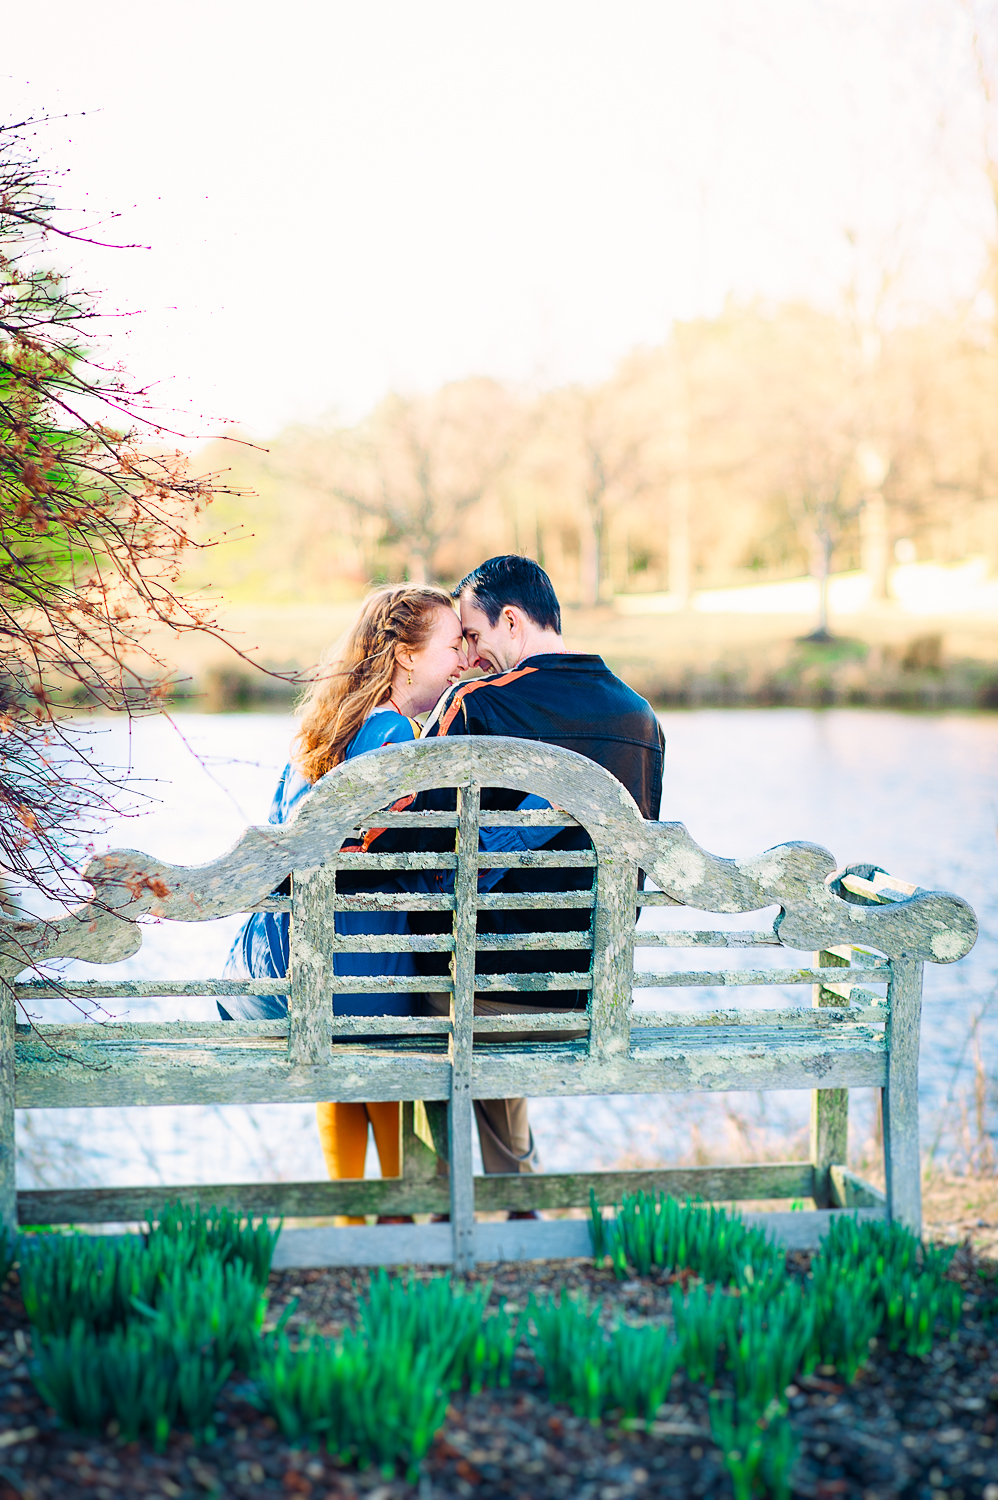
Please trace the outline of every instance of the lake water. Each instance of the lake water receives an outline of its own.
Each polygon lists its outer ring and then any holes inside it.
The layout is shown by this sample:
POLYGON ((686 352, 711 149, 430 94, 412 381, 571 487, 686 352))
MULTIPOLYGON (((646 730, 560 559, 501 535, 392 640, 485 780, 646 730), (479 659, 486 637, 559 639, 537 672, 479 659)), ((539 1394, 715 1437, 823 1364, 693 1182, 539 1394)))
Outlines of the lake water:
MULTIPOLYGON (((998 1052, 998 716, 912 716, 858 710, 704 710, 661 714, 668 747, 662 819, 682 821, 702 847, 722 856, 745 857, 787 840, 804 839, 827 846, 839 864, 869 861, 921 886, 955 891, 973 903, 982 927, 977 947, 957 965, 927 965, 920 1079, 924 1143, 942 1159, 961 1157, 977 1130, 972 1103, 975 1057, 979 1055, 994 1094, 998 1052)), ((309 1105, 211 1108, 18 1112, 20 1185, 211 1182, 322 1178, 324 1170, 309 1105)), ((151 800, 107 830, 98 847, 131 847, 183 864, 208 861, 231 847, 247 823, 263 822, 293 727, 286 715, 184 715, 125 726, 110 723, 100 737, 104 760, 131 771, 151 800)), ((810 1095, 790 1092, 777 1095, 712 1095, 534 1101, 530 1112, 546 1167, 561 1170, 601 1165, 798 1156, 803 1150, 810 1095)), ((199 979, 218 976, 240 918, 194 925, 151 924, 139 954, 116 966, 73 965, 78 975, 199 979)), ((193 999, 111 1005, 117 1017, 134 1019, 215 1018, 213 1001, 193 999)), ((642 1007, 732 1004, 729 993, 639 991, 642 1007)), ((723 919, 657 909, 643 919, 658 925, 756 926, 760 915, 723 919)), ((853 1151, 861 1154, 873 1128, 872 1094, 856 1090, 852 1113, 853 1151)), ((801 1004, 805 991, 740 990, 740 1004, 801 1004)), ((786 964, 786 956, 762 951, 727 955, 725 963, 786 964)), ((640 967, 680 965, 684 957, 674 950, 645 950, 640 967)), ((68 1007, 54 1001, 38 1008, 42 1019, 70 1018, 68 1007)))

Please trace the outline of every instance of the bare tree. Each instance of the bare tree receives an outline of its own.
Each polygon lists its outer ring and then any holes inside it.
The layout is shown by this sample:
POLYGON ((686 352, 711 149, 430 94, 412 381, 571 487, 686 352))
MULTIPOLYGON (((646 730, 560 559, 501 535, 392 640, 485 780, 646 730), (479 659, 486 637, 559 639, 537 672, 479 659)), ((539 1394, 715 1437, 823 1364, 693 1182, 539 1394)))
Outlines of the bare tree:
POLYGON ((644 420, 629 409, 628 400, 634 383, 627 372, 621 378, 592 389, 574 387, 558 393, 549 403, 547 427, 554 444, 554 453, 548 450, 547 463, 563 467, 573 494, 579 523, 579 600, 582 607, 594 608, 603 601, 607 584, 609 531, 615 511, 644 491, 647 481, 642 459, 648 436, 644 420))
POLYGON ((445 575, 444 549, 467 528, 471 513, 495 497, 511 457, 521 414, 510 394, 494 381, 478 379, 452 383, 431 397, 388 396, 357 428, 341 429, 312 443, 310 453, 296 456, 297 472, 309 471, 312 485, 359 517, 375 522, 377 546, 397 559, 398 569, 415 582, 433 581, 445 575))
POLYGON ((981 140, 982 162, 994 212, 988 259, 990 290, 993 298, 996 320, 998 320, 998 4, 993 0, 960 0, 970 27, 972 57, 981 100, 981 140))
POLYGON ((63 228, 53 197, 53 182, 29 148, 35 121, 0 126, 0 631, 4 640, 0 670, 0 866, 4 872, 58 897, 73 843, 95 815, 115 805, 118 787, 91 755, 75 715, 87 708, 130 714, 159 711, 168 688, 169 664, 151 655, 144 638, 151 624, 167 625, 172 633, 214 629, 205 612, 174 590, 190 538, 185 526, 212 495, 208 479, 189 477, 185 459, 153 417, 147 391, 131 386, 92 351, 102 328, 94 297, 71 289, 43 260, 54 238, 98 243, 85 228, 63 228))
POLYGON ((859 514, 859 503, 846 504, 845 497, 850 465, 837 464, 831 454, 806 443, 796 456, 796 482, 788 493, 788 505, 795 522, 810 539, 812 560, 811 571, 819 586, 818 616, 816 626, 807 639, 825 643, 833 638, 829 629, 828 590, 833 554, 845 528, 859 514))

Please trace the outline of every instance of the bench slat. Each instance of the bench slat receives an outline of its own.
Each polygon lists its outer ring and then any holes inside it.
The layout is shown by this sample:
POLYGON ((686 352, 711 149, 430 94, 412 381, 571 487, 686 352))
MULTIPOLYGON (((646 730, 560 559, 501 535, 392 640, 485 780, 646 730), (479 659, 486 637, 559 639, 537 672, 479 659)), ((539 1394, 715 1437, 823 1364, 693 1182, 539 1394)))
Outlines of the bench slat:
POLYGON ((595 904, 595 894, 591 891, 570 891, 533 894, 482 894, 477 897, 478 910, 513 910, 592 909, 595 904))
MULTIPOLYGON (((579 826, 578 821, 571 814, 544 809, 535 810, 481 813, 479 826, 490 827, 537 827, 562 827, 579 826)), ((456 829, 458 825, 457 812, 426 812, 420 813, 398 812, 385 812, 373 815, 368 823, 357 827, 356 832, 365 832, 370 827, 413 829, 441 828, 456 829)))
MULTIPOLYGON (((453 952, 454 940, 451 934, 429 936, 402 934, 370 935, 336 936, 327 940, 333 952, 369 953, 392 952, 453 952)), ((582 950, 588 948, 588 933, 570 933, 478 934, 476 945, 477 951, 531 951, 582 950)), ((428 979, 425 987, 432 988, 436 982, 428 979)))
MULTIPOLYGON (((238 1209, 253 1216, 328 1217, 337 1214, 432 1212, 447 1207, 446 1178, 419 1182, 393 1178, 326 1182, 270 1183, 23 1190, 17 1195, 20 1222, 46 1224, 133 1222, 148 1223, 169 1198, 210 1207, 238 1209)), ((476 1208, 490 1212, 511 1206, 517 1209, 588 1207, 591 1190, 603 1204, 618 1201, 625 1191, 665 1191, 680 1199, 698 1196, 715 1201, 808 1198, 813 1170, 810 1163, 765 1163, 740 1166, 699 1167, 623 1172, 556 1173, 480 1176, 474 1178, 476 1208)))
POLYGON ((428 989, 449 992, 453 986, 452 979, 442 976, 399 975, 334 975, 330 981, 334 1007, 336 994, 383 994, 424 992, 428 989))
POLYGON ((635 988, 656 987, 688 987, 757 986, 811 984, 827 979, 834 974, 838 983, 862 980, 887 984, 890 980, 890 967, 886 962, 881 966, 868 965, 834 969, 828 968, 775 969, 739 969, 727 971, 690 971, 634 972, 633 983, 635 988))
POLYGON ((808 1051, 872 1046, 882 1050, 886 1041, 883 1032, 863 1023, 813 1028, 756 1023, 746 1027, 736 1022, 729 1027, 720 1022, 714 1027, 688 1026, 685 1022, 676 1026, 634 1025, 631 1034, 633 1056, 657 1054, 669 1055, 686 1050, 711 1053, 730 1048, 752 1054, 770 1051, 778 1062, 781 1056, 791 1056, 800 1048, 808 1051))
MULTIPOLYGON (((331 1098, 345 1101, 439 1099, 450 1095, 450 1065, 440 1040, 428 1035, 418 1044, 389 1039, 379 1045, 340 1041, 318 1064, 305 1067, 289 1062, 282 1038, 228 1046, 145 1042, 103 1047, 82 1043, 54 1048, 48 1037, 17 1038, 16 1104, 19 1108, 308 1102, 331 1098)), ((482 1045, 474 1049, 472 1088, 474 1097, 565 1096, 576 1094, 653 1093, 830 1087, 882 1087, 887 1079, 884 1033, 852 1026, 814 1031, 735 1027, 632 1031, 631 1055, 590 1062, 585 1040, 482 1045)))
POLYGON ((538 868, 542 867, 565 868, 596 868, 596 856, 593 850, 571 851, 551 851, 547 850, 502 852, 479 850, 477 857, 478 867, 488 869, 511 867, 538 868))
MULTIPOLYGON (((652 933, 637 929, 634 945, 639 948, 718 948, 783 947, 773 932, 678 932, 652 933)), ((393 952, 400 951, 449 952, 454 948, 452 935, 388 935, 338 936, 329 940, 335 951, 365 952, 393 952)), ((510 951, 572 949, 585 947, 588 933, 513 934, 478 934, 476 947, 481 951, 506 948, 510 951)))
POLYGON ((481 933, 477 935, 476 947, 479 952, 509 951, 537 951, 574 950, 582 952, 590 947, 590 935, 587 931, 569 932, 514 933, 508 934, 481 933))
POLYGON ((660 1012, 634 1011, 632 1015, 632 1037, 637 1028, 667 1028, 747 1026, 772 1027, 794 1026, 809 1029, 837 1028, 847 1023, 884 1024, 889 1020, 889 1007, 854 1006, 835 1010, 817 1011, 812 1008, 758 1009, 729 1009, 698 1012, 684 1011, 660 1012))
MULTIPOLYGON (((442 976, 359 976, 336 976, 333 985, 334 1007, 336 994, 370 993, 379 994, 424 992, 430 990, 452 993, 453 980, 442 976)), ((474 977, 474 989, 479 992, 518 990, 535 991, 590 989, 592 977, 587 973, 546 973, 479 974, 474 977)))
POLYGON ((553 1031, 579 1032, 589 1030, 590 1019, 586 1011, 577 1010, 550 1012, 521 1012, 504 1016, 476 1017, 474 1023, 474 1034, 500 1034, 504 1029, 517 1032, 530 1031, 544 1032, 553 1031))
MULTIPOLYGON (((13 987, 19 1000, 68 997, 94 1000, 163 997, 290 994, 291 980, 271 978, 255 980, 68 981, 28 981, 13 987)), ((833 975, 838 984, 860 981, 889 983, 890 969, 886 960, 866 965, 796 969, 739 969, 727 971, 690 971, 634 972, 634 988, 697 987, 734 987, 807 984, 829 980, 833 975)), ((586 933, 483 935, 478 940, 479 951, 582 950, 585 946, 586 933)), ((446 989, 449 981, 428 976, 336 976, 332 984, 339 993, 420 992, 429 988, 446 989)), ((372 935, 369 939, 340 938, 333 945, 336 950, 358 952, 426 951, 443 952, 453 951, 453 936, 421 937, 372 935)), ((570 973, 550 976, 555 983, 545 984, 543 975, 478 975, 475 981, 477 990, 503 989, 590 988, 589 974, 570 973)))
POLYGON ((454 939, 452 934, 422 935, 407 934, 375 934, 351 935, 329 934, 326 940, 329 951, 369 954, 398 952, 445 953, 454 952, 454 939))
MULTIPOLYGON (((339 1214, 438 1212, 448 1207, 448 1191, 445 1177, 422 1182, 396 1178, 358 1180, 143 1187, 116 1187, 22 1190, 17 1196, 21 1224, 149 1223, 169 1198, 210 1207, 238 1209, 250 1215, 273 1217, 328 1217, 339 1214)), ((604 1205, 617 1201, 627 1191, 667 1192, 680 1199, 698 1196, 715 1201, 806 1198, 810 1196, 813 1171, 810 1162, 619 1171, 478 1176, 474 1179, 476 1209, 487 1212, 512 1207, 519 1210, 588 1207, 591 1190, 604 1205)))
POLYGON ((446 1016, 411 1017, 385 1016, 351 1016, 337 1015, 333 1012, 332 1033, 334 1042, 338 1037, 361 1036, 372 1036, 449 1035, 452 1028, 451 1019, 446 1016))
MULTIPOLYGON (((289 1024, 286 1018, 248 1021, 91 1022, 18 1024, 17 1037, 29 1037, 34 1033, 53 1042, 111 1044, 145 1040, 166 1042, 235 1044, 247 1039, 279 1039, 287 1036, 289 1024)), ((807 1008, 655 1012, 634 1010, 631 1021, 632 1035, 644 1030, 745 1026, 818 1028, 841 1027, 845 1023, 883 1024, 890 1018, 887 1005, 818 1010, 807 1008)), ((448 1034, 451 1024, 448 1017, 338 1016, 334 1013, 332 1024, 333 1036, 396 1036, 448 1034)), ((557 1011, 474 1018, 474 1032, 499 1035, 504 1031, 577 1031, 589 1028, 589 1017, 585 1011, 557 1011)), ((575 976, 564 976, 576 988, 575 976)))
MULTIPOLYGON (((518 973, 506 974, 475 974, 475 991, 481 993, 512 990, 527 991, 588 990, 592 985, 592 976, 588 973, 569 972, 559 973, 545 974, 518 973)), ((424 979, 423 988, 427 985, 424 979)))
MULTIPOLYGON (((454 911, 454 896, 438 895, 414 895, 407 893, 390 894, 372 892, 346 896, 339 893, 330 900, 330 908, 342 911, 454 911)), ((591 909, 595 903, 594 893, 587 891, 570 891, 533 894, 491 893, 477 896, 477 905, 479 910, 580 909, 591 909)))
POLYGON ((775 932, 771 930, 752 931, 736 930, 730 932, 701 930, 683 931, 649 931, 637 927, 635 934, 635 947, 691 948, 706 947, 715 948, 774 947, 779 948, 783 946, 775 932))
POLYGON ((339 911, 396 911, 415 912, 428 911, 453 912, 455 903, 453 895, 415 895, 407 893, 396 893, 368 892, 348 896, 338 893, 330 899, 330 908, 339 911))
MULTIPOLYGON (((347 871, 421 871, 454 870, 457 866, 456 854, 425 852, 379 854, 347 851, 337 854, 326 862, 326 868, 347 871)), ((491 852, 480 850, 476 856, 478 867, 489 869, 513 867, 594 868, 596 863, 594 851, 499 851, 491 852)))
POLYGON ((33 1033, 57 1045, 61 1042, 103 1045, 144 1040, 194 1042, 202 1041, 222 1044, 239 1043, 247 1039, 278 1040, 288 1037, 289 1023, 285 1017, 264 1020, 232 1021, 185 1020, 144 1022, 123 1021, 19 1024, 16 1029, 17 1039, 30 1038, 33 1033))
POLYGON ((340 851, 325 861, 326 870, 359 871, 365 873, 376 870, 399 871, 428 871, 445 870, 452 871, 457 868, 457 856, 453 853, 412 852, 384 853, 350 851, 340 851))
POLYGON ((13 987, 18 1000, 68 997, 89 999, 188 996, 192 997, 205 996, 291 994, 291 979, 268 978, 252 980, 165 980, 143 981, 121 980, 113 981, 69 980, 57 983, 50 981, 28 981, 13 987))

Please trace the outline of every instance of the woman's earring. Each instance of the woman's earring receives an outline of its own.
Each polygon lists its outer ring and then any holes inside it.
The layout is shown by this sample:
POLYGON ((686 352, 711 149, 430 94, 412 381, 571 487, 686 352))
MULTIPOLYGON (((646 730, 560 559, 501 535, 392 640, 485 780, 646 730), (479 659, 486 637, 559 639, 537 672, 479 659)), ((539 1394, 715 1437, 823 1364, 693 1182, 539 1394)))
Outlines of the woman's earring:
POLYGON ((407 685, 412 686, 412 674, 410 669, 407 674, 407 685))

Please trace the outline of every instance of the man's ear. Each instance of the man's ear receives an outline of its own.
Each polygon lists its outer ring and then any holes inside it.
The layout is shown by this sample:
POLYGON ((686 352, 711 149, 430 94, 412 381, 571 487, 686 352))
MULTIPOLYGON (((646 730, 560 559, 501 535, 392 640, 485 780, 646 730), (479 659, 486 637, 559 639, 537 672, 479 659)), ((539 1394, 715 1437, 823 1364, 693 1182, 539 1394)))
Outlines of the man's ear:
POLYGON ((511 634, 515 633, 518 623, 518 617, 516 611, 507 606, 504 611, 508 623, 509 629, 511 634))

